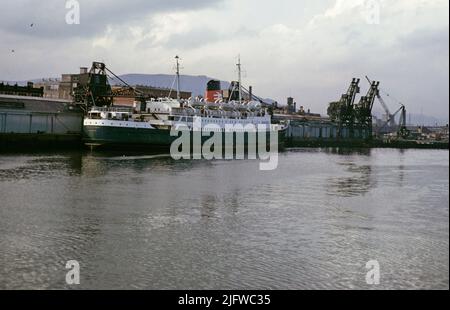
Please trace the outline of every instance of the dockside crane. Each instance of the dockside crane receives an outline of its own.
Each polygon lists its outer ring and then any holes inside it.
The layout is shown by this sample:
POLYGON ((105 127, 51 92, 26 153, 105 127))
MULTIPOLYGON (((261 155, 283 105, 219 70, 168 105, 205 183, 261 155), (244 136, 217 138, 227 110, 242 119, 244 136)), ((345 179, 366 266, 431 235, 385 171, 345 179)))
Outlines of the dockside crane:
POLYGON ((358 126, 362 129, 367 130, 367 135, 370 139, 372 136, 372 112, 375 100, 375 98, 379 96, 379 89, 380 81, 373 81, 366 95, 361 97, 359 103, 355 107, 355 120, 358 126))
POLYGON ((390 122, 395 121, 395 117, 399 114, 400 114, 399 123, 396 133, 397 133, 397 137, 403 138, 407 138, 409 136, 410 132, 407 128, 406 123, 406 108, 402 103, 401 106, 394 114, 393 113, 390 117, 382 126, 378 128, 377 133, 378 137, 381 131, 381 130, 385 128, 390 122))
POLYGON ((141 99, 141 101, 145 102, 145 97, 144 93, 131 86, 108 68, 107 68, 105 64, 100 62, 93 62, 90 71, 82 73, 77 77, 76 84, 72 91, 75 104, 79 105, 82 109, 86 111, 93 106, 103 107, 112 105, 114 97, 124 92, 132 92, 136 98, 141 99), (121 89, 113 91, 107 79, 112 76, 124 85, 121 89))
MULTIPOLYGON (((396 125, 395 120, 396 119, 391 117, 393 116, 388 106, 381 95, 379 91, 376 96, 382 107, 385 112, 385 121, 390 120, 391 120, 389 125, 393 127, 397 126, 396 125)), ((368 84, 372 84, 372 83, 371 79, 367 76, 365 76, 366 80, 370 83, 368 84)))
POLYGON ((110 106, 113 102, 113 96, 111 88, 108 82, 108 78, 106 72, 106 68, 105 64, 97 62, 93 62, 91 69, 87 72, 82 72, 77 76, 77 80, 71 82, 77 86, 72 90, 73 94, 74 102, 83 109, 88 109, 93 106, 110 106))
POLYGON ((340 100, 336 102, 331 102, 329 106, 327 111, 329 116, 331 120, 338 123, 338 137, 342 137, 342 133, 344 128, 348 128, 350 137, 354 137, 354 125, 355 121, 354 104, 356 96, 360 91, 359 82, 360 84, 360 79, 354 77, 346 93, 342 95, 340 100))
MULTIPOLYGON (((386 119, 381 127, 377 128, 376 135, 379 136, 380 132, 387 126, 392 128, 396 127, 397 128, 396 132, 398 137, 406 138, 409 134, 409 130, 407 129, 406 114, 406 109, 405 105, 398 101, 400 108, 396 112, 392 114, 389 109, 386 103, 380 94, 380 92, 377 93, 377 98, 380 103, 385 111, 386 115, 386 119), (395 119, 398 114, 400 114, 398 125, 395 119)), ((367 82, 372 83, 370 79, 366 76, 367 82)), ((389 96, 389 94, 386 95, 389 96)))

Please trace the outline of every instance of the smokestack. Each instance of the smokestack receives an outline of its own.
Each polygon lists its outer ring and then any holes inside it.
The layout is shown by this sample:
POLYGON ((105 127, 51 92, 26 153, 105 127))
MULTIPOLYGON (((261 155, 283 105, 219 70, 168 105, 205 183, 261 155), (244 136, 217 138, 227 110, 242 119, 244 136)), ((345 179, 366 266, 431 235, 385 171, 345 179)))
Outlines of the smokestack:
POLYGON ((207 90, 206 88, 205 98, 207 102, 214 102, 217 100, 222 98, 221 83, 220 81, 216 80, 210 80, 207 84, 207 90))
POLYGON ((249 86, 249 101, 252 101, 253 97, 252 86, 249 86))
POLYGON ((292 97, 288 97, 287 100, 287 113, 289 114, 293 113, 293 111, 294 99, 292 97))

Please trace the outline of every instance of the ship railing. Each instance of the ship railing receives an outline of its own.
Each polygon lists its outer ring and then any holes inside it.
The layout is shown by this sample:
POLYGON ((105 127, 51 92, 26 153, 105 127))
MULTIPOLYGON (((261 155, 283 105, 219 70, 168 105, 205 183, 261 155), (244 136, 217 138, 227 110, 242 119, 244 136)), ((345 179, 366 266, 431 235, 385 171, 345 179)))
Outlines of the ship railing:
POLYGON ((266 111, 247 111, 243 112, 237 111, 213 110, 205 109, 198 110, 181 108, 172 108, 171 114, 174 116, 194 116, 215 118, 219 118, 242 119, 254 119, 267 116, 266 111))
POLYGON ((95 111, 102 112, 121 112, 126 113, 124 112, 130 113, 134 112, 132 107, 92 107, 91 110, 91 112, 97 112, 95 111))

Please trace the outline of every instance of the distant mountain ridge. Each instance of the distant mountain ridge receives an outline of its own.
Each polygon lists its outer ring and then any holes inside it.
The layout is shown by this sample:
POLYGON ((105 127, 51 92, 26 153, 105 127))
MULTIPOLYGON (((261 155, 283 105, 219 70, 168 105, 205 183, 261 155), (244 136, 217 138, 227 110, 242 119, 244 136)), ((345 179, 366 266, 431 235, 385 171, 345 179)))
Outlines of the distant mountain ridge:
MULTIPOLYGON (((149 86, 161 88, 169 88, 176 89, 175 75, 163 74, 125 74, 118 76, 124 81, 133 86, 139 85, 144 86, 149 86)), ((180 90, 191 92, 193 97, 205 94, 207 83, 211 80, 216 79, 202 75, 203 76, 180 75, 180 90)), ((110 78, 110 85, 123 85, 120 81, 114 78, 110 78)), ((221 89, 228 89, 230 82, 221 81, 221 89)))

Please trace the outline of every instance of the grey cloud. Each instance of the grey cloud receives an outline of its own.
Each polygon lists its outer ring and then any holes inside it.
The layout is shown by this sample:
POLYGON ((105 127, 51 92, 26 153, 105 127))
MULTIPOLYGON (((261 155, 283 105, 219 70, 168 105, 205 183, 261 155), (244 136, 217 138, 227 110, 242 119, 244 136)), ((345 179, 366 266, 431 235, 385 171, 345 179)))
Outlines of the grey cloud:
MULTIPOLYGON (((358 16, 350 13, 334 19, 325 20, 313 27, 302 27, 311 17, 327 9, 322 1, 286 1, 287 5, 273 4, 268 8, 258 7, 259 19, 250 20, 247 16, 254 16, 255 9, 254 2, 223 0, 115 1, 98 0, 94 1, 80 0, 82 12, 80 26, 67 26, 64 20, 66 12, 63 0, 32 1, 28 0, 11 0, 3 2, 0 14, 0 79, 8 80, 50 76, 56 76, 64 72, 73 72, 79 65, 89 65, 92 60, 106 61, 116 73, 142 72, 153 73, 169 71, 171 64, 164 66, 160 62, 169 63, 175 49, 186 56, 184 64, 192 73, 213 75, 226 80, 230 75, 227 59, 234 57, 232 49, 214 47, 224 45, 239 49, 248 67, 249 74, 255 74, 250 80, 259 95, 276 99, 283 103, 288 94, 294 96, 298 102, 318 112, 325 112, 327 102, 338 99, 352 77, 363 77, 367 75, 382 82, 382 88, 406 104, 409 112, 418 113, 423 108, 425 113, 435 115, 448 115, 448 102, 449 98, 448 21, 447 15, 433 8, 421 9, 419 18, 386 10, 383 14, 381 25, 368 25, 358 16), (193 20, 186 25, 190 28, 183 34, 161 34, 163 27, 149 20, 154 14, 188 10, 200 10, 204 8, 211 8, 216 12, 210 16, 206 13, 201 22, 193 20), (262 31, 280 23, 291 29, 300 29, 292 38, 262 31), (112 40, 113 45, 94 45, 90 37, 105 33, 106 25, 112 25, 114 33, 107 37, 112 40), (198 55, 205 44, 209 44, 216 53, 207 55, 201 60, 189 60, 189 54, 198 55), (129 39, 131 26, 142 26, 145 37, 129 39), (222 21, 229 22, 230 30, 215 26, 222 21), (234 7, 237 2, 242 11, 227 10, 234 7), (122 42, 128 42, 134 46, 125 46, 122 42), (35 23, 35 27, 29 27, 29 23, 35 23)), ((363 82, 363 92, 367 91, 368 85, 363 82)), ((392 108, 396 108, 396 103, 392 102, 392 108)))
POLYGON ((439 29, 421 29, 405 35, 399 38, 398 47, 406 51, 420 51, 425 53, 428 55, 438 54, 443 55, 448 55, 449 47, 449 28, 443 28, 439 29))
POLYGON ((179 48, 190 49, 199 48, 206 44, 209 44, 221 41, 225 41, 233 39, 240 39, 244 38, 258 35, 258 31, 253 31, 249 29, 241 26, 238 30, 225 33, 220 32, 215 29, 213 24, 209 28, 195 28, 190 31, 186 33, 180 34, 175 34, 171 36, 165 46, 169 48, 179 48))
POLYGON ((48 0, 44 1, 24 0, 2 2, 2 11, 0 21, 0 30, 18 35, 36 37, 45 39, 47 38, 88 37, 103 32, 107 26, 112 24, 117 25, 125 22, 129 23, 157 13, 184 10, 192 10, 210 7, 220 4, 223 0, 138 0, 118 1, 98 0, 94 1, 86 0, 79 0, 81 13, 81 20, 80 25, 67 25, 65 21, 65 17, 68 11, 65 6, 66 1, 62 0, 48 0), (29 26, 34 22, 34 27, 29 26))

